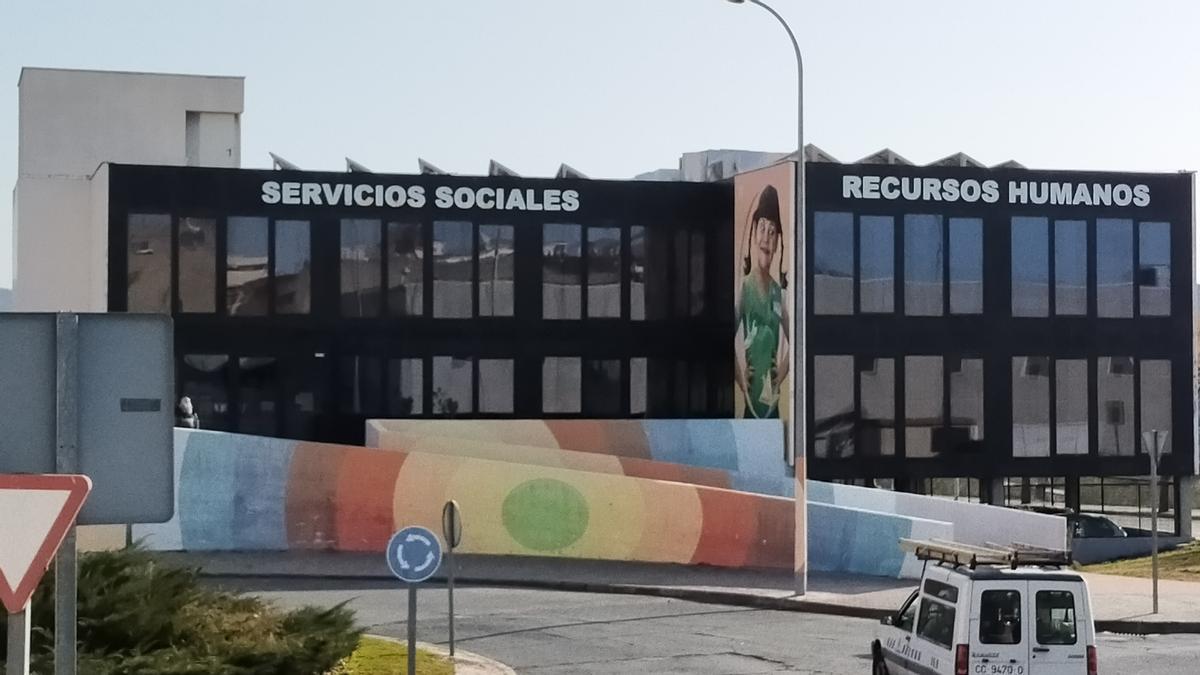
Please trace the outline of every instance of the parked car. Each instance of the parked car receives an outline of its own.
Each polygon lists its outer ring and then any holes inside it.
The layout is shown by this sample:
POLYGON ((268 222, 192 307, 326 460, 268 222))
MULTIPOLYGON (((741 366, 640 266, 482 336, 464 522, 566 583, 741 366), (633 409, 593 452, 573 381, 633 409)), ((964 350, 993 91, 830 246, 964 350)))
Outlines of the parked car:
MULTIPOLYGON (((997 557, 991 562, 976 547, 930 544, 925 550, 927 564, 919 585, 895 614, 883 617, 877 638, 871 645, 874 675, 1096 675, 1098 667, 1094 627, 1087 585, 1078 573, 1045 564, 1047 560, 1031 556, 1029 565, 1018 558, 997 557)), ((1068 558, 1065 552, 1056 552, 1056 566, 1065 565, 1068 558)))
POLYGON ((1061 507, 1023 505, 1014 508, 1050 515, 1059 515, 1065 517, 1068 522, 1068 530, 1073 538, 1123 538, 1128 536, 1127 532, 1120 526, 1105 516, 1097 514, 1077 513, 1072 509, 1061 507))

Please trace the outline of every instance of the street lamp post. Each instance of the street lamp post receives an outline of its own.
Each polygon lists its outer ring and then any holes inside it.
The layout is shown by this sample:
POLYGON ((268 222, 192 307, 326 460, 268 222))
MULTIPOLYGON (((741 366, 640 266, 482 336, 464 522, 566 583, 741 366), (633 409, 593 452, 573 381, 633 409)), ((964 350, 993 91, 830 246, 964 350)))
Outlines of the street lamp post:
MULTIPOLYGON (((786 21, 776 10, 761 0, 727 0, 734 4, 754 4, 769 12, 785 30, 794 49, 797 71, 797 162, 794 191, 795 206, 792 272, 793 278, 794 314, 792 318, 791 338, 793 343, 791 402, 791 446, 797 473, 796 498, 798 502, 796 512, 797 551, 806 555, 807 548, 806 467, 806 414, 807 370, 805 328, 806 306, 806 261, 805 164, 803 121, 803 59, 795 34, 786 21)), ((804 595, 807 585, 807 565, 805 564, 796 578, 796 592, 804 595)))

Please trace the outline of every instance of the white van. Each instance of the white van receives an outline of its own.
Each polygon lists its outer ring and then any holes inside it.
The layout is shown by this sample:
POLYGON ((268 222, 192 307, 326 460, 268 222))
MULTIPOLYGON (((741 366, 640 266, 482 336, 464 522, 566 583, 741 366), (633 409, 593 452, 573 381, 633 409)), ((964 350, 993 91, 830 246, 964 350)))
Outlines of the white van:
POLYGON ((871 645, 874 675, 1096 675, 1098 665, 1090 600, 1086 584, 1079 574, 1058 568, 1070 561, 1065 552, 1026 548, 1010 549, 973 547, 955 543, 906 541, 904 545, 926 561, 920 585, 894 615, 883 617, 878 637, 871 645))

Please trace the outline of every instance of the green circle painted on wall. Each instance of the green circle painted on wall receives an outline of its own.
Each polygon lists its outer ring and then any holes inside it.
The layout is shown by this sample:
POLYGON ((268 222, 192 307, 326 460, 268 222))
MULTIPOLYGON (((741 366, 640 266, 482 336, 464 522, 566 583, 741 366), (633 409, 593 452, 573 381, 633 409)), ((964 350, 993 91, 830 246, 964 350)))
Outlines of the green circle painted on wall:
POLYGON ((536 551, 551 551, 564 548, 578 541, 587 529, 589 518, 589 510, 586 500, 579 490, 563 481, 543 478, 526 481, 512 490, 505 499, 502 509, 502 519, 507 532, 521 545, 536 551))

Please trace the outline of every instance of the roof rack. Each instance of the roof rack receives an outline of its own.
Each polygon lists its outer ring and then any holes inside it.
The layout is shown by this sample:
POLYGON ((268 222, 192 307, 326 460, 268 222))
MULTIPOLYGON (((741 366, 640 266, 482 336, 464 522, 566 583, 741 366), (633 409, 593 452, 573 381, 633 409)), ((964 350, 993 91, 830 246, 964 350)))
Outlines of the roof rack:
POLYGON ((948 541, 939 539, 923 540, 901 539, 899 544, 903 550, 914 553, 918 559, 925 561, 931 560, 956 566, 966 566, 973 570, 979 565, 1006 565, 1015 570, 1018 566, 1062 566, 1071 564, 1071 555, 1069 551, 1039 547, 1021 543, 1003 545, 990 542, 983 546, 948 541))

